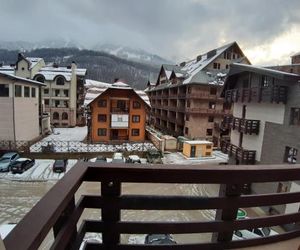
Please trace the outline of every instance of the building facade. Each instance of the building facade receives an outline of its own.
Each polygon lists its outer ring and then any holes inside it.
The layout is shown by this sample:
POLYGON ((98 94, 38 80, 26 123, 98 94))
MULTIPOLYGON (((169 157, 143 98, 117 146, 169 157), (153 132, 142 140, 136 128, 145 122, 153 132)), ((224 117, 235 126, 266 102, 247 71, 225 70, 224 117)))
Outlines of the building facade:
POLYGON ((40 129, 40 122, 43 122, 39 109, 40 105, 40 89, 45 85, 39 82, 20 77, 10 75, 4 73, 0 73, 0 140, 5 141, 29 141, 37 139, 42 132, 40 129))
MULTIPOLYGON (((230 157, 229 164, 295 164, 299 158, 298 153, 300 149, 300 87, 299 85, 300 75, 270 69, 239 64, 233 64, 226 80, 223 95, 226 101, 233 104, 233 115, 224 119, 224 125, 231 129, 231 134, 230 141, 224 141, 221 148, 224 153, 228 153, 230 157)), ((259 190, 265 192, 280 192, 289 190, 291 183, 271 183, 267 184, 256 184, 252 185, 252 192, 259 190)), ((277 207, 276 211, 283 211, 284 207, 277 207)))
POLYGON ((165 133, 175 136, 184 136, 193 139, 205 139, 213 142, 214 146, 218 146, 221 137, 228 136, 228 131, 226 131, 222 125, 223 116, 231 113, 231 106, 224 103, 224 100, 220 96, 225 77, 229 69, 229 65, 233 62, 237 62, 250 63, 239 47, 236 42, 218 48, 197 57, 196 59, 176 65, 162 65, 155 85, 149 81, 146 90, 151 102, 150 124, 165 133))
POLYGON ((142 95, 141 91, 134 90, 125 83, 119 81, 112 84, 106 84, 101 88, 91 88, 86 97, 88 101, 86 103, 90 112, 90 117, 88 125, 88 134, 89 138, 92 143, 105 142, 119 142, 123 141, 138 142, 146 141, 145 140, 146 110, 149 109, 149 101, 145 100, 146 94, 142 95), (88 99, 91 94, 95 98, 88 99))
POLYGON ((59 67, 56 63, 46 65, 42 58, 25 57, 23 54, 19 54, 18 59, 15 66, 7 67, 9 66, 4 66, 0 67, 0 72, 5 72, 16 76, 35 80, 46 84, 46 86, 42 90, 40 94, 42 98, 42 105, 44 106, 44 110, 50 114, 52 125, 58 127, 66 127, 81 126, 85 125, 85 121, 83 104, 84 100, 84 81, 86 74, 86 69, 79 69, 73 61, 72 66, 64 67, 59 67))

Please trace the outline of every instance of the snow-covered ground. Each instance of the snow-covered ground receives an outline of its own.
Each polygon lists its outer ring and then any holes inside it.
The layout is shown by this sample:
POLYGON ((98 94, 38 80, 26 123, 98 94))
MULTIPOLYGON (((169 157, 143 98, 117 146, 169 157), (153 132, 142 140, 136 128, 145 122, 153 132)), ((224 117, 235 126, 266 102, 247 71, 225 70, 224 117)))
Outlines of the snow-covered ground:
POLYGON ((43 139, 42 141, 54 141, 52 140, 59 141, 80 141, 84 140, 87 135, 87 127, 85 126, 83 127, 65 128, 55 128, 53 129, 53 133, 43 139))
MULTIPOLYGON (((20 181, 29 182, 55 180, 61 179, 64 175, 64 173, 54 173, 52 169, 53 164, 55 160, 36 160, 34 166, 23 173, 21 174, 13 174, 10 172, 0 173, 0 179, 16 181, 20 181)), ((67 166, 66 173, 70 168, 74 166, 77 161, 78 160, 74 160, 70 159, 72 160, 68 160, 68 164, 67 166)))
POLYGON ((133 151, 144 152, 150 150, 156 150, 155 146, 151 143, 147 142, 143 143, 125 143, 117 145, 103 144, 89 144, 81 142, 87 137, 87 127, 76 127, 72 128, 55 128, 52 134, 46 137, 40 141, 34 144, 30 148, 30 152, 42 152, 42 148, 53 144, 55 152, 108 152, 127 151, 131 152, 133 151))

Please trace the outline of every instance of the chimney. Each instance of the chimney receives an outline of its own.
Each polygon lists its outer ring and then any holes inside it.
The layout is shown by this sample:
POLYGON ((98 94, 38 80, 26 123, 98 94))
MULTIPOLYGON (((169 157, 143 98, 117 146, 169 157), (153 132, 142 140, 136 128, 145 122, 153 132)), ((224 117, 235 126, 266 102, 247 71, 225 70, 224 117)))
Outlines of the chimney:
POLYGON ((25 57, 23 53, 18 53, 18 61, 23 60, 21 59, 25 59, 25 57))

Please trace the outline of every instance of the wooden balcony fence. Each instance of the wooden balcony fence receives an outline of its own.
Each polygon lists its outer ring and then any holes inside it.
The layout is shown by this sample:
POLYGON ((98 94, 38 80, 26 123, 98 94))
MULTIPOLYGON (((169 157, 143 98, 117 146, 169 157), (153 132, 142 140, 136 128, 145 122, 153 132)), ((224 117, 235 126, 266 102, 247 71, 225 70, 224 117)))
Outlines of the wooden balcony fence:
POLYGON ((273 86, 271 87, 267 87, 263 88, 259 87, 245 88, 226 90, 225 93, 225 98, 226 102, 232 103, 233 102, 269 102, 274 103, 272 102, 278 103, 283 102, 281 103, 286 103, 287 99, 288 87, 286 86, 273 86))
POLYGON ((3 241, 7 250, 38 249, 48 233, 52 230, 54 235, 51 249, 79 249, 86 232, 102 233, 102 243, 90 242, 85 245, 85 249, 123 249, 127 250, 144 249, 180 249, 184 250, 227 249, 246 247, 272 243, 294 238, 300 236, 300 230, 297 224, 300 220, 300 212, 268 216, 264 216, 239 220, 236 219, 238 208, 256 207, 300 202, 300 192, 284 193, 275 193, 248 195, 241 195, 241 187, 246 183, 264 182, 295 181, 300 179, 300 165, 246 166, 201 166, 201 168, 193 166, 159 165, 114 164, 84 163, 80 162, 71 169, 25 216, 8 235, 3 241), (220 196, 213 197, 164 195, 160 193, 152 195, 132 194, 123 194, 121 186, 125 183, 142 183, 189 184, 212 183, 221 184, 220 196), (122 210, 205 210, 207 209, 217 209, 216 219, 207 221, 125 221, 121 219, 122 210), (147 234, 149 233, 191 234, 196 233, 213 233, 212 239, 206 242, 190 243, 177 242, 177 245, 145 245, 141 244, 133 245, 121 243, 120 238, 121 234, 147 234), (279 225, 285 224, 295 225, 288 231, 271 236, 240 240, 232 240, 233 232, 237 230, 279 225), (76 192, 82 183, 87 181, 101 184, 101 190, 98 195, 85 194, 75 198, 76 192), (84 210, 89 208, 101 210, 101 219, 93 220, 86 218, 79 220, 84 210))
POLYGON ((256 155, 256 151, 254 150, 247 150, 230 143, 229 141, 221 141, 221 151, 224 153, 229 154, 227 155, 232 156, 237 160, 239 160, 240 164, 244 164, 249 165, 255 164, 256 158, 255 160, 256 155))
POLYGON ((231 116, 225 116, 223 120, 223 124, 225 128, 236 130, 239 132, 247 134, 259 134, 260 121, 258 120, 247 119, 239 118, 231 116))

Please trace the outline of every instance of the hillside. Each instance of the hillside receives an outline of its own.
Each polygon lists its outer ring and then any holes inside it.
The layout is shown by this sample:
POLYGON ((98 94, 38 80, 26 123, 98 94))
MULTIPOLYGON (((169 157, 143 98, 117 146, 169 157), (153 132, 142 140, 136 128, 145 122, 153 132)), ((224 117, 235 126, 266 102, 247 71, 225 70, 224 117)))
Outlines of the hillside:
MULTIPOLYGON (((158 74, 160 65, 155 66, 128 60, 103 52, 88 50, 82 50, 75 48, 43 48, 41 49, 37 49, 25 52, 25 55, 31 57, 40 57, 44 58, 45 62, 55 62, 63 66, 69 65, 72 61, 76 62, 78 67, 87 68, 88 72, 87 78, 100 81, 109 82, 113 82, 115 78, 120 78, 124 80, 133 87, 140 89, 144 89, 151 74, 158 74)), ((12 50, 0 49, 0 62, 6 64, 12 64, 16 63, 18 51, 16 50, 12 50)))

